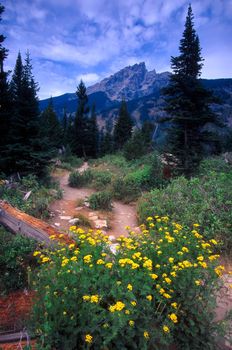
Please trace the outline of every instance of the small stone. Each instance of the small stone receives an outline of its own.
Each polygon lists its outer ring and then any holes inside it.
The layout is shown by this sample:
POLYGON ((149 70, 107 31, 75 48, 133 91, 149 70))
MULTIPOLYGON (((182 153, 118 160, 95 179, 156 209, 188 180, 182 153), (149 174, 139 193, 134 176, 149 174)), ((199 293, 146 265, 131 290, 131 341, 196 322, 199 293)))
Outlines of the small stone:
POLYGON ((91 212, 87 215, 90 217, 95 216, 97 214, 95 212, 91 212))
POLYGON ((60 225, 60 223, 54 223, 54 226, 59 227, 60 225))
POLYGON ((111 241, 115 241, 116 240, 115 236, 111 235, 109 237, 110 242, 111 241))
POLYGON ((99 229, 103 228, 107 228, 108 226, 107 225, 107 221, 105 220, 99 220, 101 219, 95 221, 95 228, 99 229))
POLYGON ((62 220, 69 220, 73 218, 70 216, 60 216, 59 218, 62 220))
POLYGON ((114 255, 115 254, 116 254, 117 249, 115 248, 119 245, 117 244, 110 244, 110 249, 114 255))
POLYGON ((96 216, 91 216, 90 219, 94 221, 97 221, 98 220, 98 216, 94 215, 96 216))
POLYGON ((74 219, 70 219, 69 222, 70 224, 74 225, 78 223, 79 221, 79 219, 77 218, 72 218, 74 219))
POLYGON ((75 210, 79 211, 83 209, 83 207, 79 206, 81 207, 76 207, 75 210))

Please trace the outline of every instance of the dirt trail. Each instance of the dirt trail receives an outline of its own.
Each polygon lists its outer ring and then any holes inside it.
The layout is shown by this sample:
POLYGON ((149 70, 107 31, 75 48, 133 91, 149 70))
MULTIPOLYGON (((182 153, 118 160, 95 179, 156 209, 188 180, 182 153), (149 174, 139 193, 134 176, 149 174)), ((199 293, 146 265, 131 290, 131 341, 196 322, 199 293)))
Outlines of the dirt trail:
MULTIPOLYGON (((50 209, 53 215, 50 221, 51 224, 59 228, 59 230, 67 230, 71 225, 67 217, 73 218, 76 214, 80 213, 88 217, 93 211, 77 202, 85 200, 88 196, 97 191, 87 188, 71 188, 68 184, 68 180, 70 172, 65 170, 54 173, 55 179, 60 182, 60 187, 63 192, 63 198, 52 203, 50 209)), ((124 226, 129 226, 133 229, 138 227, 135 206, 126 204, 114 200, 112 212, 109 214, 98 211, 93 212, 101 219, 107 219, 110 228, 103 230, 108 234, 117 237, 122 234, 126 235, 127 233, 124 226)), ((77 171, 82 172, 88 168, 88 164, 86 161, 77 171)))

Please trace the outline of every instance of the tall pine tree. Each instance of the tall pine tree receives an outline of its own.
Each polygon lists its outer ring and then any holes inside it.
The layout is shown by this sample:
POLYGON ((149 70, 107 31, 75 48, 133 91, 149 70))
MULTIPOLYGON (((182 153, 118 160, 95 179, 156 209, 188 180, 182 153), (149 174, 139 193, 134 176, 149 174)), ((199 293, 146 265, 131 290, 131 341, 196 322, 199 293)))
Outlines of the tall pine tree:
POLYGON ((74 122, 74 138, 73 138, 71 146, 74 153, 80 157, 82 157, 86 158, 87 155, 86 150, 87 152, 88 138, 88 119, 89 113, 88 98, 85 85, 81 79, 81 81, 79 85, 78 85, 76 93, 78 101, 78 105, 76 114, 74 122))
POLYGON ((114 131, 114 138, 115 148, 117 149, 121 149, 125 143, 129 140, 132 134, 132 130, 133 124, 132 120, 127 109, 127 105, 125 100, 122 100, 121 105, 119 111, 119 116, 115 124, 114 131))
POLYGON ((32 74, 32 67, 29 53, 26 54, 25 64, 23 65, 20 52, 17 59, 10 86, 10 90, 12 99, 12 125, 8 142, 7 148, 10 161, 8 172, 12 173, 17 171, 23 173, 33 173, 42 176, 50 159, 51 155, 50 151, 41 136, 40 127, 41 129, 40 117, 37 94, 38 86, 32 74))
POLYGON ((186 19, 184 32, 179 47, 180 55, 176 57, 171 57, 171 66, 173 73, 170 79, 170 83, 164 91, 166 102, 165 110, 168 112, 168 116, 162 121, 169 122, 167 141, 169 146, 169 150, 179 158, 181 166, 183 172, 187 174, 191 173, 198 164, 202 157, 206 149, 206 145, 212 147, 212 135, 205 127, 208 123, 219 124, 216 117, 210 108, 210 104, 213 100, 213 97, 209 91, 203 88, 199 79, 203 63, 199 39, 194 28, 193 15, 191 5, 189 5, 188 11, 186 19))
MULTIPOLYGON (((8 157, 6 153, 6 147, 5 147, 8 142, 9 130, 10 126, 11 108, 11 101, 9 91, 9 85, 7 80, 8 72, 4 72, 4 62, 8 54, 8 50, 2 45, 5 40, 5 36, 0 33, 0 152, 1 156, 0 159, 0 172, 2 171, 6 172, 8 167, 8 157)), ((4 11, 4 6, 0 5, 0 23, 1 21, 1 16, 4 11)))
POLYGON ((49 147, 54 148, 58 148, 63 145, 62 144, 62 140, 63 134, 62 127, 56 114, 53 107, 53 102, 51 97, 50 99, 47 108, 43 111, 40 117, 41 121, 41 123, 42 135, 48 139, 49 147))

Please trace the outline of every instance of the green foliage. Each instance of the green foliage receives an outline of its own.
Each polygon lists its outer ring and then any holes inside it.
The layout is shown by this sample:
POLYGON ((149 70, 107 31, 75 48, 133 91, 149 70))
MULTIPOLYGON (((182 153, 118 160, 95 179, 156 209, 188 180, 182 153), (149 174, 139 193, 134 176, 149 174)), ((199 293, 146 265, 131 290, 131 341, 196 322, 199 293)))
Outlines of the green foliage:
POLYGON ((218 173, 220 172, 227 173, 231 172, 232 171, 232 167, 231 164, 226 163, 224 159, 223 158, 218 156, 218 157, 205 158, 200 164, 198 169, 197 170, 197 174, 198 172, 199 176, 207 176, 209 172, 210 171, 214 171, 218 173))
POLYGON ((81 173, 79 171, 75 171, 70 174, 69 177, 69 185, 72 187, 81 187, 91 183, 93 178, 93 175, 91 170, 88 169, 81 173))
POLYGON ((152 140, 151 142, 154 125, 151 123, 145 122, 142 127, 142 128, 135 131, 132 135, 132 136, 123 147, 123 154, 127 160, 131 160, 140 158, 146 154, 151 150, 152 146, 152 140))
POLYGON ((77 214, 76 215, 75 213, 74 218, 77 218, 78 220, 78 226, 82 226, 87 228, 91 228, 92 226, 90 219, 84 215, 80 213, 77 214))
POLYGON ((107 210, 111 210, 112 208, 112 196, 110 192, 108 191, 101 191, 99 192, 94 193, 88 198, 89 204, 91 209, 96 210, 100 209, 107 210))
POLYGON ((112 183, 112 194, 114 198, 118 200, 122 200, 123 202, 128 203, 132 201, 137 199, 141 193, 138 183, 135 182, 133 178, 126 179, 122 177, 117 177, 112 183))
POLYGON ((106 188, 106 186, 110 184, 112 179, 113 175, 110 171, 92 170, 92 172, 91 170, 93 178, 92 183, 92 187, 93 187, 98 190, 102 190, 106 188))
POLYGON ((49 148, 48 139, 42 135, 42 128, 43 126, 41 122, 37 96, 38 86, 33 78, 31 60, 28 52, 26 55, 25 64, 22 63, 22 59, 19 52, 10 84, 11 104, 11 115, 8 126, 10 131, 7 139, 5 143, 5 148, 3 151, 6 160, 6 167, 5 172, 8 174, 19 172, 23 174, 33 173, 39 176, 43 176, 50 161, 54 154, 54 150, 49 148))
POLYGON ((118 239, 117 254, 113 254, 110 249, 111 242, 101 233, 90 230, 86 232, 78 228, 71 228, 73 234, 76 238, 76 243, 55 251, 51 254, 47 253, 41 257, 41 252, 36 252, 41 267, 34 281, 38 299, 31 324, 34 328, 39 348, 54 349, 118 349, 169 350, 171 345, 178 349, 215 350, 214 341, 216 334, 216 326, 213 322, 213 310, 218 283, 218 277, 222 270, 221 266, 216 268, 218 256, 213 253, 216 241, 204 241, 201 236, 190 229, 169 221, 168 217, 147 218, 147 225, 140 228, 143 232, 139 235, 130 232, 128 238, 122 237, 118 239))
POLYGON ((127 101, 123 100, 120 107, 119 111, 119 115, 114 127, 114 140, 115 148, 117 149, 121 149, 126 142, 130 139, 132 133, 132 129, 133 123, 131 118, 128 112, 126 102, 127 101))
POLYGON ((0 277, 0 294, 4 293, 5 294, 11 291, 24 288, 28 286, 27 281, 28 277, 27 268, 35 263, 32 257, 32 253, 35 249, 37 243, 33 240, 19 235, 13 235, 1 227, 0 228, 0 268, 1 272, 0 277))
POLYGON ((57 166, 60 168, 70 170, 70 171, 74 169, 72 168, 79 168, 83 164, 83 160, 82 159, 75 156, 71 154, 65 154, 59 158, 61 162, 62 163, 57 166))
POLYGON ((232 247, 231 225, 232 221, 232 190, 232 171, 225 173, 217 173, 208 169, 208 174, 200 178, 192 178, 188 181, 185 177, 180 177, 174 180, 164 189, 155 189, 149 193, 144 195, 139 201, 138 208, 138 215, 141 222, 155 210, 158 215, 167 215, 167 212, 173 220, 181 221, 184 225, 192 225, 195 220, 204 228, 204 236, 207 238, 217 237, 223 243, 221 248, 230 251, 232 247))
POLYGON ((168 114, 161 122, 169 122, 167 125, 167 143, 166 148, 178 158, 180 162, 180 171, 188 175, 192 173, 198 165, 206 152, 217 153, 219 147, 215 130, 217 126, 222 126, 217 117, 211 110, 210 105, 214 99, 211 92, 205 89, 198 78, 200 78, 203 59, 201 56, 201 51, 199 39, 194 28, 193 15, 191 5, 189 5, 187 17, 186 16, 185 28, 179 47, 180 55, 176 57, 171 57, 171 67, 174 73, 170 79, 169 85, 164 89, 164 93, 166 102, 165 109, 168 114), (211 123, 215 127, 207 128, 207 123, 211 123))
POLYGON ((52 200, 62 198, 62 193, 56 183, 50 184, 50 188, 45 187, 40 183, 35 175, 29 175, 22 178, 22 180, 8 185, 4 183, 0 184, 0 195, 1 199, 8 201, 11 205, 29 214, 38 218, 49 218, 49 205, 52 200), (26 200, 23 199, 25 194, 31 191, 30 197, 26 200))

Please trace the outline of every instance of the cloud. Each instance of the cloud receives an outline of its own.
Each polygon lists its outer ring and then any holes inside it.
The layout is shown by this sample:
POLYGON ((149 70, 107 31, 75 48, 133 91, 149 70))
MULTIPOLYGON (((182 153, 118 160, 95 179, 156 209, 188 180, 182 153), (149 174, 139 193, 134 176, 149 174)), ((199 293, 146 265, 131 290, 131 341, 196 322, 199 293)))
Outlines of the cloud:
MULTIPOLYGON (((189 0, 100 0, 96 1, 92 0, 1 0, 6 9, 1 23, 4 33, 7 37, 6 46, 9 50, 9 56, 6 63, 8 68, 13 68, 19 48, 23 55, 28 49, 33 60, 34 74, 41 87, 40 96, 67 92, 75 90, 78 78, 82 77, 86 84, 91 84, 108 75, 128 65, 145 61, 149 69, 155 69, 159 72, 168 68, 170 64, 170 57, 178 54, 179 41, 182 36, 189 0)), ((229 73, 229 62, 227 58, 231 56, 231 32, 232 0, 192 0, 192 5, 195 18, 195 27, 199 35, 205 61, 204 73, 210 76, 229 73)))
POLYGON ((87 73, 85 74, 81 74, 76 77, 76 81, 79 83, 81 79, 85 84, 87 86, 88 86, 97 82, 102 78, 97 74, 95 73, 87 73))

